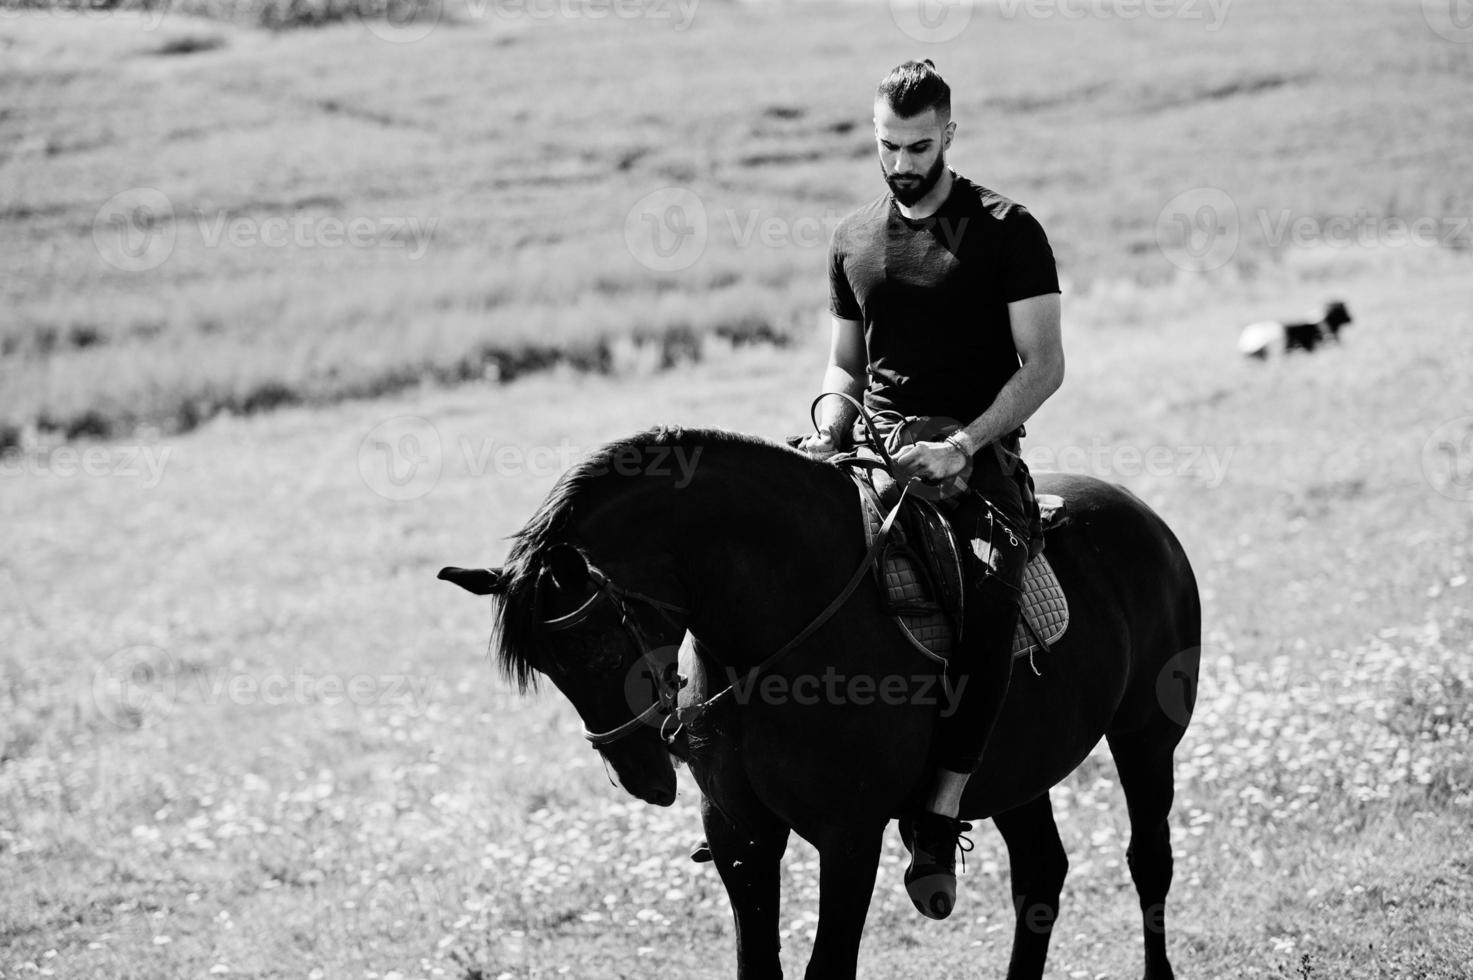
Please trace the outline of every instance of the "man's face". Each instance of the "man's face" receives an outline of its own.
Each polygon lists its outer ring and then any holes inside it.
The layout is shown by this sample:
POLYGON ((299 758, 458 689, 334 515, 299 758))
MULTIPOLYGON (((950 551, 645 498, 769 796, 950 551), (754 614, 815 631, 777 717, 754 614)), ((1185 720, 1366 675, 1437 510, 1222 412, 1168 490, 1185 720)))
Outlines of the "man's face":
POLYGON ((935 187, 945 169, 945 152, 954 131, 954 123, 940 118, 934 109, 928 109, 922 114, 908 118, 899 117, 889 105, 882 100, 875 104, 875 126, 878 151, 884 177, 899 204, 909 206, 919 201, 935 187))

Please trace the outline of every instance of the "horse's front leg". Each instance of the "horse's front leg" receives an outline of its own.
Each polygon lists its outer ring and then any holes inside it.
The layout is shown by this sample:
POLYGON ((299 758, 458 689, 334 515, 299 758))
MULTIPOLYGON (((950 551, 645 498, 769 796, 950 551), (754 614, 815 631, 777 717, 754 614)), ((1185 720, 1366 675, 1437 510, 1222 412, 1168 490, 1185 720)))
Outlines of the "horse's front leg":
POLYGON ((733 910, 737 943, 739 980, 765 980, 782 977, 779 934, 780 868, 790 831, 774 817, 760 826, 737 826, 707 798, 703 800, 703 823, 711 854, 727 892, 733 910))
POLYGON ((820 903, 818 931, 804 980, 853 980, 856 974, 857 958, 877 871, 884 833, 888 820, 881 819, 863 824, 834 829, 818 844, 820 856, 820 903))

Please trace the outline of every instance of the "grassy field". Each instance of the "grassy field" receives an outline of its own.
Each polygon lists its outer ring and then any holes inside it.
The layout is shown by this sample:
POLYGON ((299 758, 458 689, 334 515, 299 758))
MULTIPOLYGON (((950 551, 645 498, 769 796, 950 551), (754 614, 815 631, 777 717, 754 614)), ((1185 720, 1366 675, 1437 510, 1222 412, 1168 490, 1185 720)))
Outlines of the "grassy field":
POLYGON ((647 358, 678 362, 701 352, 708 338, 783 338, 805 333, 822 304, 827 233, 842 214, 877 193, 868 100, 878 76, 905 56, 933 56, 956 87, 957 167, 1031 206, 1049 228, 1071 296, 1169 283, 1182 275, 1176 218, 1195 228, 1206 202, 1231 231, 1207 257, 1226 281, 1279 274, 1302 221, 1310 238, 1392 239, 1395 222, 1426 222, 1430 250, 1467 250, 1473 199, 1467 180, 1473 46, 1447 41, 1419 2, 1266 3, 1184 4, 1175 18, 1027 16, 1038 4, 962 5, 966 29, 942 43, 886 3, 765 5, 629 0, 633 16, 602 16, 586 4, 475 0, 431 4, 439 19, 387 28, 373 19, 274 33, 241 24, 334 18, 349 5, 209 1, 94 14, 0 9, 0 266, 0 443, 33 443, 42 435, 127 435, 140 423, 180 431, 216 414, 381 394, 423 382, 505 377, 561 359, 597 370, 647 358))
MULTIPOLYGON (((1183 978, 1467 978, 1473 954, 1473 424, 1473 264, 1452 222, 1437 242, 1399 246, 1388 218, 1453 220, 1473 210, 1464 169, 1470 49, 1430 32, 1418 3, 1243 3, 1216 32, 1188 22, 1008 18, 989 7, 953 42, 923 45, 901 32, 885 6, 700 6, 688 25, 451 13, 422 41, 390 44, 361 22, 280 34, 173 15, 0 13, 0 413, 29 450, 0 457, 0 978, 459 980, 732 976, 732 924, 717 876, 683 859, 699 828, 692 782, 668 811, 637 804, 608 782, 571 709, 553 694, 523 700, 503 686, 485 656, 492 608, 433 578, 441 564, 492 564, 571 458, 655 422, 716 425, 775 436, 799 430, 822 365, 823 244, 807 231, 876 191, 864 119, 873 78, 901 56, 933 55, 959 87, 958 168, 1031 204, 1051 231, 1064 271, 1069 380, 1030 425, 1029 459, 1122 481, 1163 513, 1187 545, 1203 590, 1207 644, 1198 714, 1179 753, 1170 949, 1183 978), (1241 323, 1305 310, 1335 295, 1356 315, 1344 348, 1263 365, 1231 353, 1241 323), (668 186, 696 193, 710 222, 701 254, 676 270, 643 238, 640 199, 668 186), (1270 242, 1285 208, 1317 225, 1375 215, 1368 243, 1270 242), (401 219, 399 246, 323 244, 326 221, 401 219), (1195 244, 1171 239, 1172 218, 1226 213, 1204 186, 1227 192, 1239 230, 1195 244), (133 187, 160 191, 176 217, 130 254, 123 246, 156 199, 133 193, 122 213, 103 204, 133 187), (296 215, 308 245, 208 244, 222 220, 246 239, 296 215), (112 437, 53 446, 37 429, 112 437), (418 259, 410 219, 435 228, 418 259), (777 336, 788 343, 734 349, 735 338, 777 336)), ((1125 809, 1108 756, 1096 756, 1054 791, 1072 867, 1049 977, 1100 980, 1139 976, 1138 918, 1124 863, 1125 809)), ((865 978, 1001 976, 1012 925, 1001 839, 983 826, 951 921, 921 921, 904 897, 899 838, 888 841, 860 967, 865 978)), ((795 841, 785 868, 784 963, 800 976, 817 918, 815 853, 795 841)))
MULTIPOLYGON (((208 423, 187 436, 103 444, 92 474, 68 473, 56 452, 0 479, 4 525, 0 731, 0 977, 532 978, 732 975, 729 913, 715 874, 683 860, 699 826, 690 782, 672 810, 646 808, 610 785, 561 699, 512 696, 484 658, 492 609, 432 578, 441 563, 493 563, 556 476, 550 459, 657 422, 722 425, 776 436, 797 429, 824 352, 812 338, 788 348, 738 352, 675 372, 602 377, 560 369, 537 377, 208 423), (417 432, 427 476, 396 484, 373 443, 394 430, 417 432)), ((1232 297, 1164 292, 1138 298, 1139 324, 1107 328, 1084 301, 1070 318, 1070 380, 1034 423, 1029 452, 1125 482, 1168 516, 1193 556, 1204 592, 1208 646, 1198 715, 1180 751, 1171 947, 1182 977, 1458 978, 1472 959, 1473 849, 1465 833, 1473 807, 1472 530, 1468 501, 1434 446, 1467 431, 1473 338, 1462 265, 1337 283, 1359 318, 1346 347, 1312 358, 1257 366, 1228 357, 1233 325, 1270 298, 1251 287, 1232 297)), ((1123 978, 1139 975, 1136 911, 1122 860, 1126 818, 1110 761, 1095 757, 1055 791, 1056 808, 1073 863, 1050 976, 1123 978)), ((861 965, 864 977, 1000 975, 1012 921, 999 838, 982 828, 958 915, 944 925, 919 920, 902 892, 899 840, 889 841, 861 965)), ((785 957, 795 975, 805 958, 817 908, 814 852, 795 843, 786 868, 785 957)))

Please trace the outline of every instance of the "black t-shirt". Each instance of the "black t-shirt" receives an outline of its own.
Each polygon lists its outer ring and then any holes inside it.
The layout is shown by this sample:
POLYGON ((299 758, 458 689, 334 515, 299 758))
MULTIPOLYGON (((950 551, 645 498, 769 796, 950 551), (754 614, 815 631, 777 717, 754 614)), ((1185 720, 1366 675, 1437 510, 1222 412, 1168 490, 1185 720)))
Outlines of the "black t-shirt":
POLYGON ((956 175, 950 195, 934 216, 916 222, 903 216, 889 193, 848 216, 837 227, 830 245, 831 312, 837 317, 863 323, 870 377, 864 400, 872 410, 892 409, 908 415, 943 415, 967 424, 983 413, 1019 366, 1007 308, 1009 302, 1060 291, 1053 254, 1042 227, 1024 207, 988 189, 956 175))

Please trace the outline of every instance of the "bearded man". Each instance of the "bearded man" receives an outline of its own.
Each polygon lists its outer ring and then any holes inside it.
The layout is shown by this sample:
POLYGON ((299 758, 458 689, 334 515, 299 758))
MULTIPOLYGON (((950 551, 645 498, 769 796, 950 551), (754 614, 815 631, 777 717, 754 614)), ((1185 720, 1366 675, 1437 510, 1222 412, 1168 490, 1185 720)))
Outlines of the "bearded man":
MULTIPOLYGON (((837 227, 830 246, 832 344, 822 389, 861 398, 868 409, 959 422, 947 438, 917 441, 893 455, 901 475, 940 484, 971 468, 968 491, 954 500, 953 524, 970 539, 970 581, 960 639, 945 672, 948 700, 937 721, 936 770, 919 809, 901 821, 902 836, 912 856, 904 878, 913 903, 927 917, 946 918, 956 902, 955 854, 960 834, 971 827, 957 819, 962 792, 982 759, 1009 683, 1031 517, 1031 484, 1020 456, 1021 425, 1057 390, 1063 380, 1059 286, 1052 250, 1040 225, 1024 207, 950 170, 945 159, 956 132, 948 86, 929 60, 898 65, 879 84, 874 103, 875 138, 888 193, 851 214, 837 227)), ((855 412, 840 398, 825 399, 818 431, 799 446, 820 457, 841 451, 850 438, 855 412)))

